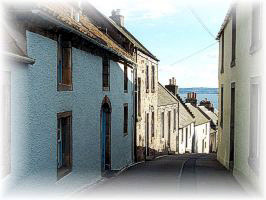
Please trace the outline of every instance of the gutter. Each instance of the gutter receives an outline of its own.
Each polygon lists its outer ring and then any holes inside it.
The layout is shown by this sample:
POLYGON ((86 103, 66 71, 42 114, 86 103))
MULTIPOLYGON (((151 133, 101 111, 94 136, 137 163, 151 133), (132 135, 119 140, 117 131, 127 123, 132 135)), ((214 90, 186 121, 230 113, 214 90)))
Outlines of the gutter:
POLYGON ((123 54, 118 53, 112 49, 98 42, 75 29, 58 20, 42 11, 37 9, 33 9, 35 10, 31 10, 32 13, 52 23, 53 23, 59 27, 63 28, 75 34, 92 43, 97 46, 102 48, 110 52, 123 59, 131 64, 136 66, 137 64, 133 61, 129 59, 122 55, 123 54))
POLYGON ((18 62, 21 62, 27 64, 31 64, 31 65, 35 63, 35 59, 30 58, 25 56, 21 56, 13 53, 7 52, 3 52, 2 54, 7 57, 7 58, 12 59, 18 62))

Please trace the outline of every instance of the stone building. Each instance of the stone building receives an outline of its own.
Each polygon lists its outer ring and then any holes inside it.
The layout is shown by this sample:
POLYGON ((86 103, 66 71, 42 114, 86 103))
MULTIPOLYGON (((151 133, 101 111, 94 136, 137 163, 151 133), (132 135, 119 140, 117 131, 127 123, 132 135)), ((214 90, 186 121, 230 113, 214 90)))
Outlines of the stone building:
POLYGON ((195 121, 194 117, 192 113, 185 104, 180 96, 179 97, 178 91, 178 87, 176 83, 176 79, 174 77, 171 79, 169 79, 169 85, 164 86, 176 97, 179 107, 178 114, 178 134, 177 141, 178 147, 176 151, 176 153, 182 154, 185 153, 192 153, 193 151, 193 146, 195 138, 194 132, 195 130, 195 126, 194 128, 195 121))
POLYGON ((265 168, 261 159, 265 157, 262 151, 262 141, 265 141, 265 136, 261 132, 263 126, 262 123, 264 107, 263 100, 263 82, 262 71, 264 67, 263 59, 265 56, 265 46, 262 42, 264 41, 265 15, 265 2, 261 1, 239 1, 231 6, 227 14, 217 37, 219 44, 219 112, 218 147, 217 158, 225 167, 232 170, 234 175, 244 188, 248 189, 252 188, 251 185, 262 188, 264 184, 265 178, 263 174, 265 168))
POLYGON ((6 44, 3 54, 6 60, 5 65, 1 67, 1 80, 5 81, 4 85, 3 108, 5 116, 1 115, 6 123, 4 130, 4 149, 1 153, 5 155, 5 162, 1 176, 5 178, 5 185, 10 189, 21 191, 40 189, 46 186, 45 192, 55 191, 61 193, 70 193, 87 184, 93 183, 113 170, 120 170, 134 162, 134 138, 135 104, 134 85, 136 66, 136 53, 133 42, 122 34, 108 35, 90 20, 85 5, 68 3, 56 3, 40 2, 36 4, 5 4, 6 16, 3 32, 6 34, 2 44, 6 44))
POLYGON ((198 107, 196 103, 197 101, 196 97, 196 93, 188 93, 188 97, 186 100, 186 104, 189 109, 193 114, 193 115, 195 118, 195 130, 194 135, 195 133, 195 138, 193 144, 193 152, 198 153, 209 153, 210 135, 210 123, 211 119, 198 107))
POLYGON ((161 153, 178 153, 178 130, 179 118, 178 120, 179 112, 179 103, 176 97, 164 87, 159 83, 158 84, 158 110, 157 112, 158 116, 157 130, 158 130, 153 143, 153 148, 156 152, 161 153))

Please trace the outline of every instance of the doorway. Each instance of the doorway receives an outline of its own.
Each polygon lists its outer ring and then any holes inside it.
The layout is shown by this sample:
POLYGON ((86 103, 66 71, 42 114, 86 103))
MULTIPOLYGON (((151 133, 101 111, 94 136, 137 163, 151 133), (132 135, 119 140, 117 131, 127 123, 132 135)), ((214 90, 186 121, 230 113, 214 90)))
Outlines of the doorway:
POLYGON ((231 106, 230 123, 230 151, 229 164, 229 168, 232 170, 234 167, 234 137, 235 121, 235 83, 232 83, 231 86, 231 106))
POLYGON ((105 97, 102 104, 101 111, 101 153, 101 165, 102 171, 103 173, 107 172, 111 170, 111 104, 109 99, 106 95, 105 97))

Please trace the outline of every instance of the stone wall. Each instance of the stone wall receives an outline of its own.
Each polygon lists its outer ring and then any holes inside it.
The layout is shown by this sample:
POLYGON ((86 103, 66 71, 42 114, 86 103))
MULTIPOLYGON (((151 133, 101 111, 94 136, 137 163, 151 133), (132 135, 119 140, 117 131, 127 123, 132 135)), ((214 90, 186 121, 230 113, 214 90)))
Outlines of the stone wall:
MULTIPOLYGON (((157 130, 157 104, 157 98, 158 88, 157 84, 158 80, 158 62, 154 60, 148 56, 138 51, 137 54, 137 77, 142 79, 141 80, 141 111, 137 110, 140 115, 138 115, 136 126, 136 139, 137 153, 136 151, 137 156, 136 160, 144 160, 145 158, 145 153, 147 145, 147 141, 147 137, 145 134, 145 124, 146 114, 149 113, 149 137, 148 135, 150 145, 147 146, 149 146, 153 147, 153 143, 152 141, 156 139, 151 137, 151 120, 152 112, 154 112, 154 130, 156 136, 157 130), (155 90, 151 92, 151 83, 152 65, 156 66, 155 67, 155 90), (149 89, 150 90, 146 91, 146 65, 150 66, 149 67, 149 89)), ((151 153, 154 154, 153 150, 151 153)))

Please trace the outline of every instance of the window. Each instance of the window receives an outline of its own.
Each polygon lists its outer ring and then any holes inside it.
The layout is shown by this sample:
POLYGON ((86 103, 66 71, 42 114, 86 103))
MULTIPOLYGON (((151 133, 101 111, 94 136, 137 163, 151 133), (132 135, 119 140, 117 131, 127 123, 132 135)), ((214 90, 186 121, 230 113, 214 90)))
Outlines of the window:
POLYGON ((236 7, 235 5, 232 9, 232 15, 231 13, 232 17, 232 48, 231 63, 231 67, 235 66, 235 62, 236 48, 236 7))
POLYGON ((124 64, 124 92, 127 93, 128 91, 128 69, 127 64, 124 64))
POLYGON ((154 92, 155 92, 155 67, 153 64, 152 69, 152 75, 151 79, 152 77, 151 82, 151 91, 154 92))
POLYGON ((174 110, 174 127, 173 128, 175 132, 176 129, 176 114, 177 112, 175 108, 174 110))
POLYGON ((222 45, 221 49, 222 47, 221 52, 221 69, 220 73, 224 73, 224 33, 222 33, 222 42, 221 47, 222 45))
POLYGON ((170 143, 171 126, 171 111, 168 111, 168 147, 170 143))
POLYGON ((259 1, 255 1, 252 6, 252 26, 251 39, 251 43, 250 52, 251 54, 258 50, 261 44, 261 33, 262 35, 261 28, 261 2, 259 1))
POLYGON ((102 78, 103 90, 105 91, 109 91, 110 89, 110 63, 108 58, 107 57, 103 57, 103 61, 102 65, 103 63, 102 70, 102 78))
POLYGON ((57 175, 58 179, 62 178, 62 177, 71 172, 72 168, 72 112, 66 112, 62 113, 58 113, 57 116, 57 175))
POLYGON ((188 128, 186 126, 186 140, 185 145, 187 149, 188 146, 188 128))
POLYGON ((149 92, 149 67, 150 66, 146 65, 146 92, 149 92))
POLYGON ((259 165, 259 161, 260 151, 259 152, 260 147, 260 143, 261 137, 260 139, 261 129, 261 82, 260 80, 257 76, 256 78, 252 78, 250 84, 250 123, 249 144, 249 155, 248 162, 251 167, 254 171, 254 172, 258 174, 259 165))
POLYGON ((138 116, 141 116, 141 78, 138 77, 138 116))
POLYGON ((124 105, 124 119, 123 128, 124 136, 127 135, 128 135, 128 105, 126 102, 124 105))
POLYGON ((221 86, 221 114, 220 127, 223 128, 223 105, 224 93, 224 89, 222 84, 221 86))
POLYGON ((72 54, 71 41, 67 41, 63 40, 62 35, 59 35, 58 40, 58 65, 57 69, 58 89, 59 91, 63 91, 72 90, 72 54))
POLYGON ((181 142, 182 144, 184 139, 183 134, 183 130, 182 128, 181 135, 181 142))
POLYGON ((154 137, 154 112, 152 112, 151 123, 151 137, 154 137))
POLYGON ((148 144, 149 142, 149 113, 147 113, 146 116, 146 133, 148 144))
POLYGON ((164 112, 162 112, 161 115, 161 135, 163 139, 164 137, 164 112))

